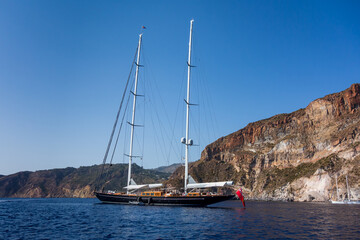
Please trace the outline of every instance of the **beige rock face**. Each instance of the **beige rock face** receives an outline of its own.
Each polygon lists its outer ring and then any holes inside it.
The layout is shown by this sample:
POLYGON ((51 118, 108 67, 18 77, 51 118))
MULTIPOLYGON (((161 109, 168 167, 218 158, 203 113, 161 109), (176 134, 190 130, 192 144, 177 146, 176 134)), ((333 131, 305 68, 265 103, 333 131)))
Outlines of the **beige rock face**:
MULTIPOLYGON (((360 172, 359 168, 360 148, 360 84, 353 84, 350 88, 338 93, 332 94, 312 102, 305 108, 289 114, 282 114, 263 120, 249 124, 244 128, 225 137, 219 139, 205 148, 199 161, 191 165, 190 173, 197 181, 235 180, 237 185, 247 188, 247 197, 257 199, 263 199, 303 201, 324 201, 334 196, 333 191, 335 183, 334 174, 339 174, 339 184, 342 190, 345 186, 344 176, 347 174, 352 181, 352 188, 359 187, 360 172)), ((175 172, 173 178, 180 176, 181 172, 175 172)))
POLYGON ((329 194, 329 190, 331 186, 331 178, 328 172, 321 169, 318 169, 313 175, 308 178, 307 177, 303 177, 291 183, 291 186, 294 191, 294 201, 326 201, 329 194))

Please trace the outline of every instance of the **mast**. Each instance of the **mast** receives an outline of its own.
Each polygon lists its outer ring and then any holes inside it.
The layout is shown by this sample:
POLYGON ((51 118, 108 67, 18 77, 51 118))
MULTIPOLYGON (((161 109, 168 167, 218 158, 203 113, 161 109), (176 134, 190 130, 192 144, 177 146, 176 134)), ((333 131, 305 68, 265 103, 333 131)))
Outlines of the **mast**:
POLYGON ((337 175, 335 175, 336 180, 336 184, 337 196, 337 201, 339 201, 339 192, 338 188, 337 175))
POLYGON ((348 177, 346 174, 346 179, 347 191, 348 197, 348 201, 350 201, 350 191, 348 183, 348 177))
MULTIPOLYGON (((133 101, 132 120, 130 124, 131 126, 130 146, 129 157, 128 178, 127 182, 127 186, 131 185, 131 170, 133 154, 133 139, 134 135, 135 119, 136 99, 137 95, 137 91, 138 75, 140 64, 139 66, 140 59, 140 55, 142 36, 142 32, 139 36, 138 49, 137 53, 136 68, 135 79, 134 92, 132 92, 133 96, 133 101)), ((127 193, 129 193, 129 190, 127 190, 127 193)))
POLYGON ((181 141, 185 144, 185 171, 184 186, 184 190, 185 194, 187 193, 188 175, 188 164, 189 146, 192 145, 192 140, 189 139, 189 121, 190 101, 190 86, 191 64, 191 52, 192 38, 192 34, 193 24, 194 20, 190 20, 190 26, 189 47, 188 59, 187 66, 188 64, 187 84, 187 89, 186 110, 186 132, 185 141, 181 141))

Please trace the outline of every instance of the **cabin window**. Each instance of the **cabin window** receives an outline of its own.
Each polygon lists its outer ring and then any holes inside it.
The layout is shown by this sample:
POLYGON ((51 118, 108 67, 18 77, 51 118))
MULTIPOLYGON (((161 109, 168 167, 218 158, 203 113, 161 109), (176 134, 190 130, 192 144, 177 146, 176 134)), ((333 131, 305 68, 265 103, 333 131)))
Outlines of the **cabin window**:
POLYGON ((151 196, 154 196, 154 193, 151 193, 151 196))

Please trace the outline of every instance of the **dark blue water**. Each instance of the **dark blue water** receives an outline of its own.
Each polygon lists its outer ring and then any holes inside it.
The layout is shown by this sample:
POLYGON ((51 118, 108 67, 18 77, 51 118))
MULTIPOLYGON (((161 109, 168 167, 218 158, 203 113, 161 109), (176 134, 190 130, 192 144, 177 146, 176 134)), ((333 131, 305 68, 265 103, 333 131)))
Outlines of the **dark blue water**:
POLYGON ((241 209, 240 202, 232 201, 222 205, 227 208, 196 208, 174 207, 137 206, 102 204, 96 199, 0 199, 0 239, 153 239, 227 239, 256 238, 331 239, 360 239, 360 205, 341 205, 301 203, 265 202, 247 202, 247 209, 241 209))

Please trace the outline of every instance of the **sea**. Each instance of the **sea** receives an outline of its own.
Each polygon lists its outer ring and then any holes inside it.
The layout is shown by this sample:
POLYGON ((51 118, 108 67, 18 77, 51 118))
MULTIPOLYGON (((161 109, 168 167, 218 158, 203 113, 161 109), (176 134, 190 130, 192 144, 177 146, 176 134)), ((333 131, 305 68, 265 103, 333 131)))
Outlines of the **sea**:
POLYGON ((260 201, 247 201, 244 209, 240 201, 229 201, 205 208, 195 207, 180 207, 148 206, 105 204, 96 199, 47 198, 27 199, 0 198, 0 239, 360 239, 360 205, 334 205, 327 203, 264 202, 260 201))

